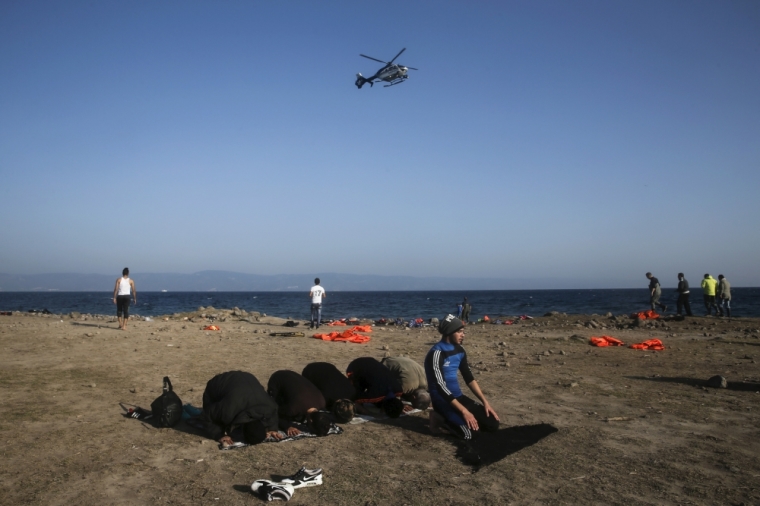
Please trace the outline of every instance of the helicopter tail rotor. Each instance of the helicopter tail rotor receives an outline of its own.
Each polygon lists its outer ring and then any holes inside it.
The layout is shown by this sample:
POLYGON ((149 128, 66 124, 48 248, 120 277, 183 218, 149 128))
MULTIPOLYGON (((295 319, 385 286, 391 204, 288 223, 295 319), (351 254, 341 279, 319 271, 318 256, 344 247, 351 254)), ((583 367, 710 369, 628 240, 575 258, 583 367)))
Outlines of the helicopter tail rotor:
POLYGON ((355 82, 355 86, 356 85, 358 89, 361 89, 363 85, 367 83, 368 81, 372 86, 372 81, 367 79, 363 77, 361 73, 357 73, 357 78, 355 82))

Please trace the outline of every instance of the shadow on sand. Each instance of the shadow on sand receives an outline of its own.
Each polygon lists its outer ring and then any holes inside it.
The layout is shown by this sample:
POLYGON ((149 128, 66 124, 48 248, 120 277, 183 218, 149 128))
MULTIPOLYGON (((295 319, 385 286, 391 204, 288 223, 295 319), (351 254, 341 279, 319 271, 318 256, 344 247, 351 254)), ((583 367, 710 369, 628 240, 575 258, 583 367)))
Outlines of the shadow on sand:
MULTIPOLYGON (((559 430, 550 424, 540 424, 517 426, 501 428, 494 432, 478 432, 473 439, 472 446, 481 457, 481 466, 492 464, 501 460, 508 456, 537 443, 544 438, 559 430)), ((435 436, 431 435, 427 419, 417 416, 408 416, 395 419, 388 419, 380 420, 376 423, 391 425, 432 437, 445 437, 457 446, 456 457, 462 462, 467 464, 467 449, 463 441, 451 436, 435 436)))
MULTIPOLYGON (((675 383, 688 385, 698 387, 708 387, 707 381, 700 379, 684 377, 653 377, 631 376, 626 376, 626 379, 651 381, 665 383, 675 383)), ((747 391, 756 392, 760 391, 760 383, 729 381, 725 389, 737 391, 747 391)))

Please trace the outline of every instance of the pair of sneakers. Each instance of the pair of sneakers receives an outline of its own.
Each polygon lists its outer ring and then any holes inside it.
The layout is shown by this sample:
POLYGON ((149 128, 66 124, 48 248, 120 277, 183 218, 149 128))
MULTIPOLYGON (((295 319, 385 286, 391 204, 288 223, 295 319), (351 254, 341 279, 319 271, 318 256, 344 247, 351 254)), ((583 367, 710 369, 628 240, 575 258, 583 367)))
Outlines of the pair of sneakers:
POLYGON ((285 478, 278 482, 274 482, 267 480, 257 480, 251 486, 253 493, 268 501, 279 500, 288 501, 291 499, 295 489, 304 487, 317 486, 322 484, 322 469, 307 469, 304 466, 293 475, 285 478))

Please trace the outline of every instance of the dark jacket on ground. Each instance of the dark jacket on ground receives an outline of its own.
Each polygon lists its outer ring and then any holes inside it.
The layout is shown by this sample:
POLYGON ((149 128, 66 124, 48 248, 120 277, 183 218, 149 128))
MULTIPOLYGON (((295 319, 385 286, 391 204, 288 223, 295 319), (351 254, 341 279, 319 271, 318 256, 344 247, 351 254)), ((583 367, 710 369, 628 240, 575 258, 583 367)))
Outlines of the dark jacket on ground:
POLYGON ((211 439, 217 440, 231 432, 233 427, 257 420, 261 420, 268 431, 278 430, 277 405, 267 393, 253 374, 241 371, 232 371, 217 375, 208 382, 203 395, 203 411, 201 418, 211 439))
POLYGON ((293 371, 287 370, 281 370, 272 374, 269 380, 267 390, 269 394, 279 407, 278 411, 280 427, 284 429, 290 426, 289 421, 304 422, 308 409, 315 408, 320 411, 326 408, 325 398, 316 386, 303 376, 293 371))
POLYGON ((327 408, 332 408, 335 401, 342 399, 356 400, 356 390, 349 379, 332 364, 325 362, 315 362, 307 365, 302 372, 302 375, 318 388, 324 396, 327 408))
POLYGON ((347 375, 357 390, 357 397, 356 402, 365 403, 378 403, 388 397, 399 397, 403 394, 401 384, 388 368, 372 357, 363 357, 356 359, 350 363, 347 369, 347 375))

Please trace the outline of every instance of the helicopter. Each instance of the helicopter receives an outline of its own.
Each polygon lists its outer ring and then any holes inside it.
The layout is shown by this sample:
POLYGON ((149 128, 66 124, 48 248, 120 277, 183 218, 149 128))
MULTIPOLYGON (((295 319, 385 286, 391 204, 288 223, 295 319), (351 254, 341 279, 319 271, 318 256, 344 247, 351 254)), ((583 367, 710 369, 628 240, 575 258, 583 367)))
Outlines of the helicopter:
POLYGON ((391 61, 387 62, 362 54, 360 56, 386 64, 372 76, 367 78, 363 77, 361 73, 357 73, 357 78, 355 84, 360 90, 364 84, 369 83, 372 87, 374 83, 382 81, 389 82, 383 87, 389 87, 404 82, 408 77, 407 73, 408 69, 415 70, 419 69, 392 63, 407 49, 403 48, 391 61))

